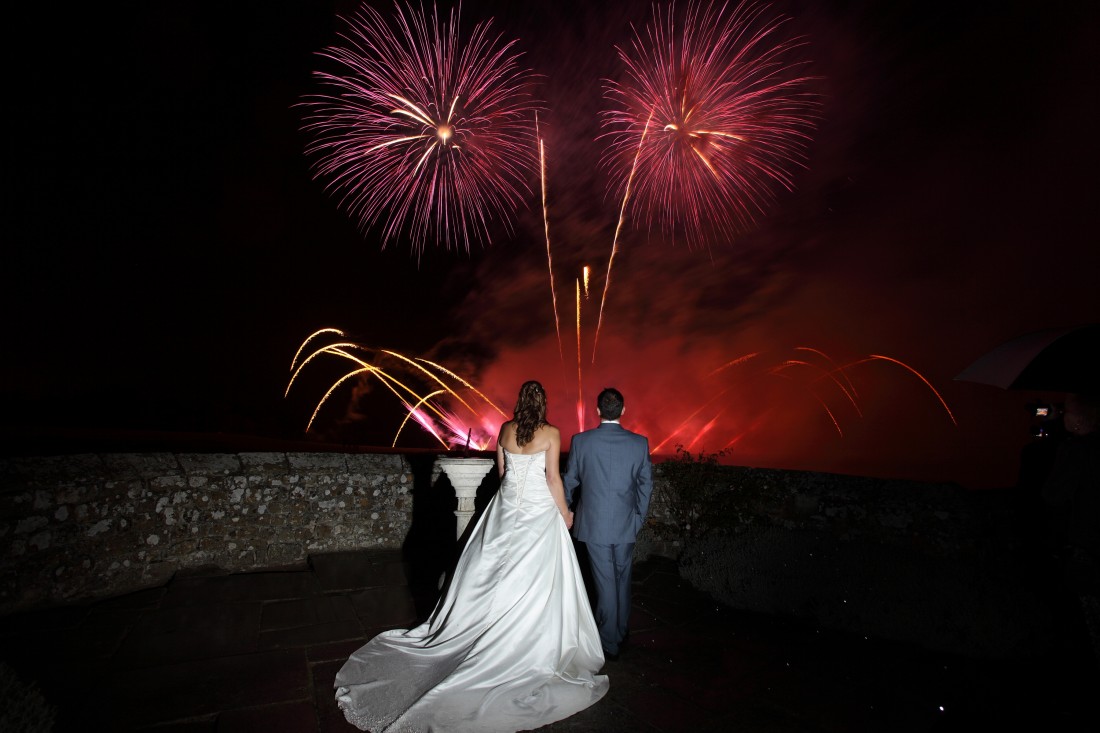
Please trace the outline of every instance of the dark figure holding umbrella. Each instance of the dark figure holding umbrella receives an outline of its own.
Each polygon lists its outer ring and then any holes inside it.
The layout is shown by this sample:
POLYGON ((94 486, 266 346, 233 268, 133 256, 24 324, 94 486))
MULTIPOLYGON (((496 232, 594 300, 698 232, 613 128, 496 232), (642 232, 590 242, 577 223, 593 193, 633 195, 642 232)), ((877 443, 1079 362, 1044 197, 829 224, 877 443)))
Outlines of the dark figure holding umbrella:
POLYGON ((1069 621, 1079 629, 1084 624, 1084 633, 1079 633, 1077 640, 1085 635, 1092 649, 1093 660, 1100 672, 1100 403, 1095 395, 1069 394, 1066 399, 1063 420, 1067 436, 1059 446, 1053 467, 1042 489, 1041 497, 1047 509, 1049 524, 1050 551, 1072 614, 1069 621))

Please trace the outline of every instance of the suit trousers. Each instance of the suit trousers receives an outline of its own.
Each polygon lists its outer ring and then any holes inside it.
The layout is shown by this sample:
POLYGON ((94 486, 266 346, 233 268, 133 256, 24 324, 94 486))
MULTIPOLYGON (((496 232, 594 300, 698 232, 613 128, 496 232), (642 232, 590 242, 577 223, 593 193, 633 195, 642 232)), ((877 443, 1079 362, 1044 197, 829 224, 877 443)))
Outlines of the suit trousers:
POLYGON ((605 653, 618 654, 623 640, 626 636, 631 609, 631 577, 634 543, 606 545, 585 542, 596 593, 595 618, 605 653))

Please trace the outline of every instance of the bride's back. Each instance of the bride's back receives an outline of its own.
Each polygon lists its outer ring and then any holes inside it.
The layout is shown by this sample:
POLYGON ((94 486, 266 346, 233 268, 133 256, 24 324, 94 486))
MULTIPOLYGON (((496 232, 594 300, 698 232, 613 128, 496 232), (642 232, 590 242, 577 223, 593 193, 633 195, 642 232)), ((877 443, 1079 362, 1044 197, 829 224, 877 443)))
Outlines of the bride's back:
POLYGON ((516 437, 517 429, 514 421, 509 421, 503 426, 500 444, 509 453, 525 455, 530 455, 547 451, 551 446, 554 437, 560 435, 558 428, 546 423, 535 430, 530 441, 520 447, 516 437))

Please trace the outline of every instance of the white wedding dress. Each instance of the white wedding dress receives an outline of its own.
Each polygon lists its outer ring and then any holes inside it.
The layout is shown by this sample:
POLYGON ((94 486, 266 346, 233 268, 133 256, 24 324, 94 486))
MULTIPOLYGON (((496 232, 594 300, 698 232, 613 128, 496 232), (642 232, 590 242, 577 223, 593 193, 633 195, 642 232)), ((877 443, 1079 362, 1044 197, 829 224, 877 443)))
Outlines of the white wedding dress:
POLYGON ((609 689, 608 677, 595 674, 605 663, 599 637, 568 530, 549 491, 545 475, 545 452, 529 455, 505 453, 506 469, 502 484, 473 531, 458 562, 449 588, 427 622, 413 629, 383 632, 354 653, 342 667, 335 680, 337 702, 348 720, 363 731, 507 731, 530 730, 565 718, 596 703, 609 689))

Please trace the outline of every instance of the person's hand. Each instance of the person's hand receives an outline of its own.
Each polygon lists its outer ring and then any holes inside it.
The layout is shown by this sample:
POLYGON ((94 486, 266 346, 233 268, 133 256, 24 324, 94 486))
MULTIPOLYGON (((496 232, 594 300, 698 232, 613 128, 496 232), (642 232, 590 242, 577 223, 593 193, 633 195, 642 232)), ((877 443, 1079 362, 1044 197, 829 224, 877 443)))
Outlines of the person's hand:
POLYGON ((574 512, 568 510, 563 516, 567 529, 571 529, 573 525, 574 516, 574 512))

